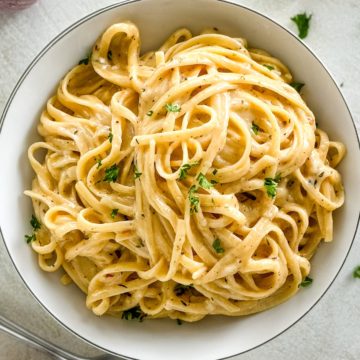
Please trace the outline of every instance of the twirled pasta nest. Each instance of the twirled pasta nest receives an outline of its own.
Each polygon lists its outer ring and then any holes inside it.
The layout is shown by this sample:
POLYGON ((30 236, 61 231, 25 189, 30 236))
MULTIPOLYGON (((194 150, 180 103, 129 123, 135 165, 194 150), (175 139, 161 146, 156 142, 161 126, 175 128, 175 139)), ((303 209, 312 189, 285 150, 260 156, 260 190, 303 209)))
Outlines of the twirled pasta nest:
POLYGON ((63 283, 72 281, 87 294, 86 304, 96 315, 111 314, 125 318, 164 317, 195 321, 209 314, 242 315, 258 312, 278 304, 295 294, 303 280, 310 272, 310 259, 322 239, 332 241, 332 212, 343 204, 344 194, 339 173, 334 169, 344 156, 345 148, 341 143, 330 141, 324 131, 316 128, 314 116, 291 84, 292 77, 288 69, 278 60, 261 50, 249 49, 244 39, 227 37, 210 28, 194 38, 188 29, 177 30, 159 49, 140 56, 140 41, 138 28, 128 21, 110 26, 94 45, 91 56, 72 69, 60 83, 56 95, 49 99, 37 129, 44 140, 30 145, 29 160, 36 174, 31 191, 24 192, 32 198, 37 222, 31 248, 38 254, 40 267, 47 272, 64 268, 63 283), (46 156, 36 154, 39 149, 45 150, 46 156))

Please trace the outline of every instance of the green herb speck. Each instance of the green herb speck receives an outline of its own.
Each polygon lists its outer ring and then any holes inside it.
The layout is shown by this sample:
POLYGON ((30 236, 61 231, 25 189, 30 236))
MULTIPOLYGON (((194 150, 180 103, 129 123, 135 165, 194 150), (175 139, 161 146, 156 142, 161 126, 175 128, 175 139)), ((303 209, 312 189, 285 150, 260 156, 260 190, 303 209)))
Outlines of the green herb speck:
POLYGON ((304 280, 300 283, 300 287, 308 287, 313 283, 313 279, 307 276, 306 276, 304 280))
POLYGON ((112 209, 110 216, 111 214, 111 218, 113 218, 114 219, 118 214, 119 209, 112 209))
POLYGON ((360 266, 357 266, 353 271, 353 277, 356 278, 360 278, 360 266))
POLYGON ((221 247, 221 242, 219 238, 216 238, 213 243, 212 246, 216 252, 217 253, 224 253, 224 250, 222 246, 221 247))
POLYGON ((293 82, 289 84, 291 85, 289 86, 292 86, 296 91, 300 93, 300 92, 302 88, 305 84, 303 83, 297 82, 293 82))
POLYGON ((105 176, 103 180, 109 182, 114 182, 117 180, 119 173, 119 169, 117 165, 115 164, 105 170, 105 176))
POLYGON ((276 196, 278 183, 280 182, 281 178, 280 174, 278 174, 274 177, 276 178, 265 178, 264 183, 265 189, 266 187, 267 195, 272 198, 273 198, 276 196))
POLYGON ((307 37, 310 26, 310 21, 312 17, 312 14, 308 15, 305 12, 301 14, 298 14, 290 19, 297 25, 298 31, 298 36, 302 39, 306 38, 307 37))
POLYGON ((194 162, 185 164, 180 167, 179 180, 182 180, 186 178, 188 172, 191 168, 196 166, 199 165, 199 162, 197 161, 194 162))
POLYGON ((176 104, 166 104, 165 107, 168 112, 180 112, 181 108, 180 105, 176 104))
POLYGON ((132 308, 124 311, 123 312, 121 318, 125 320, 137 320, 141 323, 146 316, 146 314, 141 310, 140 306, 136 306, 132 308))
POLYGON ((39 230, 41 228, 41 224, 37 218, 33 215, 32 216, 30 222, 30 223, 34 230, 35 231, 39 230))

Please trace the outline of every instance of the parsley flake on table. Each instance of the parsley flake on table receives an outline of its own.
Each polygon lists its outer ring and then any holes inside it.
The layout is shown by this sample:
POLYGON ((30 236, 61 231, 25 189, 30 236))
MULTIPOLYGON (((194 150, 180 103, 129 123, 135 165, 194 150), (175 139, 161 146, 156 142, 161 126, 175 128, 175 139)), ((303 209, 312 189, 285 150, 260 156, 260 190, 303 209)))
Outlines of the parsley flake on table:
POLYGON ((356 278, 360 278, 360 266, 357 266, 353 271, 353 277, 356 278))
POLYGON ((307 15, 305 11, 304 13, 295 15, 295 16, 290 19, 297 25, 298 31, 298 36, 302 39, 306 38, 307 37, 310 25, 310 21, 312 17, 312 14, 308 15, 307 15))

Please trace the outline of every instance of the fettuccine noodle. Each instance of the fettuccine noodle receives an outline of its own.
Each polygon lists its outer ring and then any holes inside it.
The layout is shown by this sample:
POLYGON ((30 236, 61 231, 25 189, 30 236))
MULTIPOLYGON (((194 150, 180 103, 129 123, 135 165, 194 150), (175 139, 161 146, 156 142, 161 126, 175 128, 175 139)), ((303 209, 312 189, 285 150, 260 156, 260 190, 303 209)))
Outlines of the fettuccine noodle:
POLYGON ((130 318, 147 316, 151 318, 166 317, 188 321, 196 321, 210 314, 237 316, 259 312, 279 304, 295 294, 310 271, 310 259, 321 241, 331 241, 333 234, 332 212, 344 203, 344 193, 340 175, 335 168, 345 154, 344 144, 330 140, 324 131, 316 127, 314 116, 297 91, 290 84, 293 78, 286 66, 264 51, 248 48, 245 39, 229 37, 209 29, 194 38, 188 29, 179 29, 159 49, 140 56, 140 40, 138 28, 131 21, 111 25, 93 46, 91 59, 75 67, 62 79, 55 95, 49 99, 37 129, 44 140, 31 145, 28 152, 31 165, 36 174, 31 190, 25 192, 32 200, 35 214, 40 223, 31 244, 38 257, 39 266, 48 273, 64 268, 63 284, 74 282, 86 295, 86 305, 97 315, 109 314, 130 318))

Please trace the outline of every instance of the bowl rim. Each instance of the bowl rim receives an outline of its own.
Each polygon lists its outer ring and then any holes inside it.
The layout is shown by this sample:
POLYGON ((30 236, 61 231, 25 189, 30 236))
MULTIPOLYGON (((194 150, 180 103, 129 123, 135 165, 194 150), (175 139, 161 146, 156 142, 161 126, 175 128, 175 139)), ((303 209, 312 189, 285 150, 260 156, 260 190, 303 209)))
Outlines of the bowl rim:
MULTIPOLYGON (((6 102, 0 118, 0 140, 3 127, 8 111, 17 92, 29 73, 43 56, 60 40, 72 31, 84 23, 93 18, 110 10, 134 3, 146 1, 149 0, 125 0, 101 8, 90 13, 84 16, 67 27, 46 44, 43 49, 37 54, 26 68, 16 83, 6 102)), ((224 3, 228 5, 238 7, 254 13, 259 16, 269 21, 292 37, 306 49, 325 71, 333 83, 344 104, 349 115, 358 144, 359 151, 360 149, 360 140, 354 120, 348 104, 342 92, 332 74, 311 48, 311 47, 300 39, 290 30, 272 18, 257 10, 245 5, 233 1, 237 0, 208 0, 214 2, 224 3)), ((0 233, 3 243, 11 261, 17 273, 29 292, 41 307, 57 322, 68 331, 86 343, 109 354, 122 357, 129 360, 142 360, 132 357, 118 354, 95 343, 79 334, 67 325, 58 317, 51 312, 34 293, 23 277, 16 264, 11 254, 6 242, 0 224, 0 233)), ((283 330, 266 340, 251 348, 232 355, 220 358, 217 360, 225 360, 251 351, 273 340, 284 333, 296 324, 308 314, 320 301, 328 291, 335 281, 343 267, 351 250, 358 231, 360 220, 360 211, 359 209, 356 225, 352 239, 343 261, 334 277, 328 286, 321 295, 310 308, 297 319, 283 330)))

